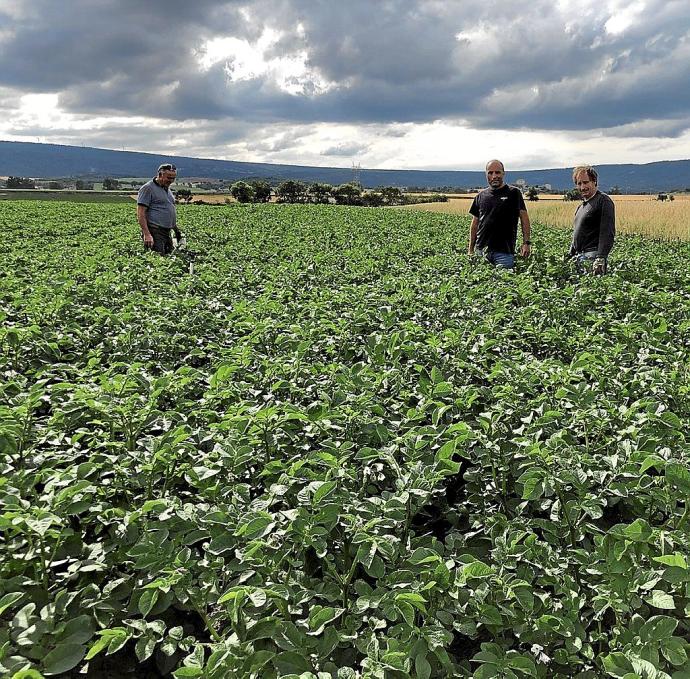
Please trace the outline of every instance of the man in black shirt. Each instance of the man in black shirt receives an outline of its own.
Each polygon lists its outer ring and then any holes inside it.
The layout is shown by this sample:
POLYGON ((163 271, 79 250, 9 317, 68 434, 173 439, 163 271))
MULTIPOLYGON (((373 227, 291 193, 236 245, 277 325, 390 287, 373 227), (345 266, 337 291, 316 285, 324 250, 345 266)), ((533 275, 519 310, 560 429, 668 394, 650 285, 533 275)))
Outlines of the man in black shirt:
POLYGON ((470 226, 469 255, 475 254, 475 250, 493 264, 510 269, 514 267, 515 248, 517 236, 517 224, 519 219, 522 230, 522 240, 521 255, 526 258, 530 253, 530 223, 523 196, 519 189, 504 184, 505 170, 502 162, 494 159, 486 164, 486 175, 489 186, 476 196, 469 211, 473 218, 470 226))
POLYGON ((591 165, 576 166, 573 171, 573 181, 581 194, 583 201, 577 208, 574 218, 574 227, 572 243, 567 258, 575 258, 578 270, 585 271, 585 265, 591 263, 593 274, 598 275, 606 273, 608 255, 613 246, 615 234, 615 206, 610 197, 598 190, 598 174, 591 165))

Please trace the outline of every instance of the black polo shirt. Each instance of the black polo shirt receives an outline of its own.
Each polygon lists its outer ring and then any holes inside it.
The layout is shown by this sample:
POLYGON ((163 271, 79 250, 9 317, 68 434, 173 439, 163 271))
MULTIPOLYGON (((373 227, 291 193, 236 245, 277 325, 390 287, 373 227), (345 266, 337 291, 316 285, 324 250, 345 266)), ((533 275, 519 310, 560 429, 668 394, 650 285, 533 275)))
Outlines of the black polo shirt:
POLYGON ((527 209, 521 192, 518 188, 504 184, 500 189, 487 188, 476 195, 468 212, 479 219, 475 247, 480 248, 487 248, 492 251, 514 254, 517 236, 517 229, 520 212, 527 209))

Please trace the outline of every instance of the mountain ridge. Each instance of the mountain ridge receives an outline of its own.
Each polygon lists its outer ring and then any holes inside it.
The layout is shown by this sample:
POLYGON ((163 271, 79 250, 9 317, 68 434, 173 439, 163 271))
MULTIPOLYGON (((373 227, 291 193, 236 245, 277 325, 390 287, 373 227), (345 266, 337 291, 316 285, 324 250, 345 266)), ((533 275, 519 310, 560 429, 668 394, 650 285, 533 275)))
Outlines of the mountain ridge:
MULTIPOLYGON (((265 178, 277 181, 290 179, 310 182, 319 181, 337 185, 353 180, 352 168, 325 167, 244 162, 149 153, 30 142, 0 141, 0 175, 51 178, 78 177, 135 177, 152 175, 158 165, 164 162, 175 162, 182 177, 206 177, 230 181, 248 178, 265 178)), ((690 159, 636 164, 609 164, 597 165, 600 187, 606 191, 615 186, 627 193, 683 190, 690 187, 690 159)), ((484 171, 440 170, 385 170, 364 168, 359 171, 360 180, 365 187, 385 186, 446 187, 470 187, 485 186, 484 171)), ((524 178, 528 185, 551 185, 554 190, 572 189, 571 168, 551 168, 547 169, 507 171, 507 182, 512 183, 524 178)))

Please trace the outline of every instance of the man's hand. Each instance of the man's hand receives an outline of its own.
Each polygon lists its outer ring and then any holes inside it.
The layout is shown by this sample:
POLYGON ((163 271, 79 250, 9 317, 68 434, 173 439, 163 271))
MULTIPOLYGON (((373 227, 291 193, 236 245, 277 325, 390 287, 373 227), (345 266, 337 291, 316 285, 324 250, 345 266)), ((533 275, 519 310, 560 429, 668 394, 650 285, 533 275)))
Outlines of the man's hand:
POLYGON ((602 257, 598 257, 593 261, 592 271, 593 275, 603 275, 606 271, 606 259, 602 257))
POLYGON ((526 243, 523 243, 521 247, 521 256, 525 258, 529 257, 531 253, 531 245, 526 243))
POLYGON ((148 229, 142 229, 142 237, 145 250, 146 249, 152 249, 153 247, 154 241, 153 237, 148 229))

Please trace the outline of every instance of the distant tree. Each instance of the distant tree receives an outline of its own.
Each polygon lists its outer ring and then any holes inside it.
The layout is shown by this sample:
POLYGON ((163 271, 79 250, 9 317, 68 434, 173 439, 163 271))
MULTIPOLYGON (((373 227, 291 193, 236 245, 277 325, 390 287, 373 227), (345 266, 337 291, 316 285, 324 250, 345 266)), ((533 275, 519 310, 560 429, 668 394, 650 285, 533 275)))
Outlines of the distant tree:
POLYGON ((574 188, 569 190, 564 193, 563 200, 568 201, 575 201, 580 199, 581 195, 578 189, 574 188))
POLYGON ((358 184, 352 183, 347 183, 339 186, 333 190, 333 195, 337 204, 342 205, 362 205, 362 189, 358 184))
POLYGON ((609 191, 609 195, 621 195, 621 190, 619 186, 617 185, 612 186, 609 191))
POLYGON ((368 207, 380 207, 384 205, 383 197, 381 193, 377 191, 364 192, 361 198, 363 206, 368 207))
POLYGON ((271 195, 271 186, 269 182, 265 180, 258 179, 250 182, 250 185, 254 193, 253 201, 259 203, 265 203, 269 202, 271 195))
POLYGON ((657 200, 662 202, 667 200, 668 199, 668 195, 664 193, 659 193, 657 197, 657 200))
POLYGON ((48 188, 51 190, 61 190, 65 188, 65 186, 63 183, 56 181, 50 181, 48 184, 48 188))
POLYGON ((254 190, 252 186, 246 182, 242 181, 237 181, 230 188, 231 195, 240 203, 248 203, 253 201, 254 197, 254 190))
POLYGON ((309 185, 308 190, 309 198, 310 202, 317 204, 329 204, 333 188, 329 183, 315 182, 309 185))
POLYGON ((35 189, 35 183, 33 179, 29 178, 21 177, 9 176, 6 182, 6 187, 9 189, 35 189))
POLYGON ((674 201, 674 196, 673 194, 669 194, 669 199, 670 201, 674 201))
POLYGON ((399 187, 387 186, 380 189, 382 200, 385 205, 399 205, 404 203, 404 196, 403 191, 399 187))
POLYGON ((286 203, 300 203, 307 202, 308 196, 307 187, 304 182, 297 180, 286 180, 278 185, 276 192, 279 202, 286 203))
POLYGON ((110 177, 106 177, 103 181, 103 190, 117 190, 119 187, 119 183, 117 180, 110 177))
POLYGON ((193 195, 191 190, 187 188, 179 188, 175 191, 175 195, 178 202, 183 202, 187 203, 191 202, 193 195))
POLYGON ((85 180, 77 179, 75 185, 76 190, 93 190, 93 183, 84 181, 85 180))
POLYGON ((538 189, 534 186, 530 186, 527 192, 528 201, 529 200, 531 201, 535 201, 539 200, 538 189))

